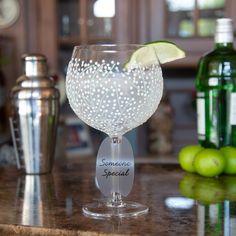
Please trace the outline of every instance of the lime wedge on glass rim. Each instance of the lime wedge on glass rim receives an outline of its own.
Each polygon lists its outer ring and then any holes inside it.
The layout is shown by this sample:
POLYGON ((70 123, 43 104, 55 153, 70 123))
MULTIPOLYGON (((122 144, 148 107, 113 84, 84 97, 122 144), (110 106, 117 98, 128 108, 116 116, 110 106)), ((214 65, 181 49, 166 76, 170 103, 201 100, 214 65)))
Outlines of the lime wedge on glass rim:
POLYGON ((131 56, 129 61, 125 64, 125 68, 128 69, 134 68, 137 64, 147 66, 154 64, 162 64, 186 57, 185 56, 185 52, 175 44, 171 42, 167 41, 155 41, 146 44, 141 47, 134 52, 131 56))

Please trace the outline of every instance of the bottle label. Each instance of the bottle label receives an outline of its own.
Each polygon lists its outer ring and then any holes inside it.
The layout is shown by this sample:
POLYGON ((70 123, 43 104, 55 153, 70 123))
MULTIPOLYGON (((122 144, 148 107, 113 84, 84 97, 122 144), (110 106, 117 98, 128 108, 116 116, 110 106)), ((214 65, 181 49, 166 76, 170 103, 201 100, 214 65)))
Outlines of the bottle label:
POLYGON ((236 93, 234 92, 235 93, 231 93, 230 100, 230 125, 236 125, 236 93))
POLYGON ((204 140, 205 138, 205 99, 204 92, 198 92, 197 95, 197 123, 198 135, 198 139, 200 140, 204 140))

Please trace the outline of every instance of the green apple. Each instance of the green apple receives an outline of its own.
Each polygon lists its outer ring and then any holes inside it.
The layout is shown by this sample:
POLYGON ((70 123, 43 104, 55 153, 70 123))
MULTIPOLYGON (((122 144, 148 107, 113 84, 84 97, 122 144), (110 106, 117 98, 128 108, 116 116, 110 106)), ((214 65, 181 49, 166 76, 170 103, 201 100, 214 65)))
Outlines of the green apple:
POLYGON ((181 149, 178 156, 180 166, 186 171, 191 172, 195 172, 195 169, 193 165, 193 162, 196 155, 198 153, 204 149, 201 146, 197 145, 190 145, 181 149))
POLYGON ((195 186, 197 182, 200 177, 200 176, 195 174, 189 173, 182 178, 179 183, 179 190, 182 195, 189 198, 193 198, 195 197, 195 193, 194 192, 195 186))
POLYGON ((207 148, 196 154, 193 164, 196 171, 199 174, 206 177, 212 177, 220 175, 223 171, 225 166, 225 160, 223 154, 219 150, 208 148, 207 148))
POLYGON ((224 147, 219 150, 223 153, 225 160, 225 164, 224 173, 229 174, 236 174, 236 148, 228 146, 226 147, 224 147))
POLYGON ((224 188, 221 182, 216 178, 210 178, 202 177, 198 179, 198 181, 195 186, 195 197, 200 203, 208 205, 208 204, 212 204, 217 203, 224 201, 225 193, 224 188))

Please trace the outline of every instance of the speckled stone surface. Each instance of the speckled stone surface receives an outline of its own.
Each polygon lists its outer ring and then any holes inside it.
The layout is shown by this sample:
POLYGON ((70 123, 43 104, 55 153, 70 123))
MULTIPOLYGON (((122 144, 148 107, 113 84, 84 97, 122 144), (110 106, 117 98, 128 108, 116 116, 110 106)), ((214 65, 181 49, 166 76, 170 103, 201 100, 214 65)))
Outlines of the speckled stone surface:
POLYGON ((168 203, 182 196, 178 188, 179 182, 184 175, 183 171, 179 169, 177 165, 171 164, 167 165, 159 164, 140 164, 136 165, 136 171, 134 187, 127 199, 145 204, 150 207, 150 211, 147 215, 136 218, 122 219, 100 220, 91 219, 86 217, 82 214, 82 205, 91 201, 95 198, 102 198, 100 192, 96 189, 94 181, 95 169, 95 162, 85 158, 81 161, 67 161, 56 165, 54 169, 53 174, 36 177, 22 175, 13 168, 2 168, 0 172, 0 235, 51 235, 72 236, 83 235, 143 235, 204 235, 204 220, 198 220, 203 215, 199 213, 198 204, 192 200, 187 208, 188 201, 184 201, 185 207, 178 204, 168 203))

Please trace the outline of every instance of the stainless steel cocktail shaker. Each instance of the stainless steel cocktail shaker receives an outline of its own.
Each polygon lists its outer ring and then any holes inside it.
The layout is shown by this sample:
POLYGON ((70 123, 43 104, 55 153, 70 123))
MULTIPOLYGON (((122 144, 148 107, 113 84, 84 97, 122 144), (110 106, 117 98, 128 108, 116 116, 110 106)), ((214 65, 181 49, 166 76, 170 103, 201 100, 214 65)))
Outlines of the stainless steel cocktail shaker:
POLYGON ((46 60, 45 56, 38 54, 30 54, 23 57, 24 67, 24 75, 23 75, 17 79, 16 85, 11 92, 11 114, 10 123, 12 132, 13 142, 16 153, 17 164, 19 168, 25 168, 25 172, 28 174, 41 174, 50 172, 53 165, 57 126, 59 110, 59 91, 54 86, 54 82, 48 77, 46 60))

